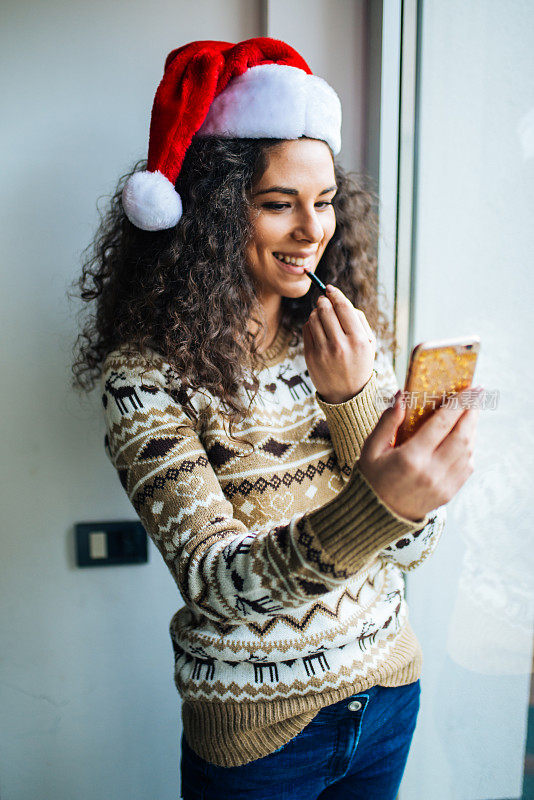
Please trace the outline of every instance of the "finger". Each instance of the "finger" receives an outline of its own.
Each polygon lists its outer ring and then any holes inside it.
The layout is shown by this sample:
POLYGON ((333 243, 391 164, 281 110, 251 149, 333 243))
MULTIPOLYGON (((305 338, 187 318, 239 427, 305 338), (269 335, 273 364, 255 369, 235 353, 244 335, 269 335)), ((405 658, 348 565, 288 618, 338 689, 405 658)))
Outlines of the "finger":
POLYGON ((451 465, 463 458, 470 458, 473 452, 475 437, 479 414, 479 409, 470 409, 465 411, 450 432, 435 451, 436 458, 446 466, 451 465))
POLYGON ((313 337, 314 342, 317 347, 326 347, 327 341, 325 332, 317 309, 314 309, 311 313, 308 321, 309 327, 313 337))
MULTIPOLYGON (((360 331, 364 334, 366 334, 366 330, 362 322, 360 314, 354 306, 344 294, 335 286, 333 290, 328 292, 328 298, 332 305, 344 333, 348 336, 353 336, 355 332, 360 331)), ((367 334, 365 338, 369 338, 367 334)))
POLYGON ((364 313, 361 309, 357 309, 364 327, 368 335, 369 339, 373 340, 376 338, 374 333, 371 327, 368 322, 364 313))
POLYGON ((443 463, 443 476, 442 480, 443 488, 448 487, 446 491, 451 493, 450 496, 454 496, 459 490, 470 476, 474 470, 474 465, 473 454, 469 455, 464 451, 454 460, 448 463, 443 463))
MULTIPOLYGON (((458 399, 458 404, 443 405, 430 415, 410 439, 405 443, 406 447, 434 451, 448 435, 460 418, 465 412, 465 407, 462 407, 462 403, 464 392, 455 394, 458 399)), ((464 391, 469 394, 472 399, 474 394, 478 396, 483 389, 476 390, 469 388, 464 391)))
POLYGON ((405 417, 406 409, 402 399, 402 392, 399 390, 395 396, 395 402, 383 412, 374 429, 365 442, 364 447, 372 460, 378 457, 385 451, 390 450, 398 429, 405 417))
POLYGON ((364 327, 365 334, 368 340, 374 347, 376 353, 377 340, 375 334, 371 328, 367 320, 363 311, 357 309, 358 314, 359 313, 363 329, 364 327))
POLYGON ((309 321, 304 324, 302 329, 303 331, 303 336, 305 344, 309 347, 313 349, 317 347, 309 321))
POLYGON ((329 342, 334 342, 339 340, 346 335, 345 334, 332 303, 327 298, 321 297, 317 304, 319 318, 324 330, 326 338, 329 342))

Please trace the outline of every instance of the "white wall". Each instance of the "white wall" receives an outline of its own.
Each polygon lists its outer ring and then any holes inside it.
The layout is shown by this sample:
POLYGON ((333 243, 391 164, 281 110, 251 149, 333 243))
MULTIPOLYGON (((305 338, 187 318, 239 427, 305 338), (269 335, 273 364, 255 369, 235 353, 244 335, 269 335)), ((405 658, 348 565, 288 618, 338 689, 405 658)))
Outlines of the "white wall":
POLYGON ((1 38, 2 116, 0 139, 3 165, 2 198, 2 311, 0 321, 3 350, 0 402, 5 444, 0 466, 2 513, 2 584, 0 589, 2 662, 0 766, 3 800, 136 800, 177 798, 181 725, 179 699, 172 680, 173 661, 168 625, 181 600, 157 550, 150 544, 149 564, 115 568, 77 569, 74 558, 73 523, 136 518, 103 448, 104 430, 97 393, 81 401, 69 387, 71 348, 76 333, 75 304, 69 305, 65 293, 80 269, 80 252, 89 242, 97 224, 96 197, 111 193, 119 176, 146 153, 150 108, 166 54, 173 48, 195 39, 241 40, 266 33, 294 44, 311 66, 338 90, 344 107, 342 161, 350 170, 360 166, 363 149, 362 2, 339 0, 268 2, 269 31, 260 30, 260 3, 249 0, 158 0, 150 4, 136 0, 110 2, 4 0, 1 38))
POLYGON ((408 596, 413 626, 423 646, 422 704, 420 717, 402 788, 402 800, 491 800, 520 797, 534 629, 534 539, 531 508, 534 467, 534 385, 532 365, 534 274, 534 93, 534 5, 526 0, 470 0, 424 0, 422 26, 420 122, 417 168, 415 263, 414 342, 477 332, 483 344, 474 382, 501 393, 497 410, 480 411, 474 474, 449 506, 449 520, 444 537, 432 558, 408 578, 408 596))
POLYGON ((191 39, 218 37, 236 41, 256 35, 257 7, 245 0, 194 3, 163 1, 149 8, 144 2, 10 2, 4 2, 1 52, 3 77, 2 314, 3 365, 0 392, 5 446, 1 463, 3 568, 1 597, 2 617, 2 797, 6 800, 170 799, 178 796, 180 702, 172 680, 173 662, 168 623, 181 600, 158 552, 151 546, 148 565, 84 570, 75 567, 72 525, 77 521, 132 519, 136 517, 103 450, 103 432, 98 393, 81 402, 69 388, 70 348, 75 336, 74 306, 70 308, 64 293, 79 269, 80 251, 89 242, 97 220, 95 198, 111 191, 119 175, 146 152, 150 107, 168 50, 191 39))
POLYGON ((367 34, 365 8, 365 0, 267 0, 267 35, 287 41, 301 53, 315 73, 326 79, 335 89, 340 98, 342 106, 342 149, 339 158, 346 168, 352 170, 364 168, 367 135, 365 113, 367 84, 368 80, 366 62, 367 34))

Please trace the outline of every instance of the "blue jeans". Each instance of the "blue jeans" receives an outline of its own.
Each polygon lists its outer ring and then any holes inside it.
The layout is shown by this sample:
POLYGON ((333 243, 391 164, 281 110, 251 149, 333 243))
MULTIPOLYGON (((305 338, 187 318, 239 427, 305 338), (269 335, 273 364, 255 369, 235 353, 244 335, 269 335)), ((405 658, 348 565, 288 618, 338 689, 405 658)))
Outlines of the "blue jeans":
POLYGON ((181 765, 182 797, 187 800, 324 800, 394 800, 402 778, 418 714, 420 698, 420 680, 404 686, 392 688, 377 686, 321 709, 315 718, 296 736, 285 745, 267 756, 237 767, 220 767, 206 761, 193 752, 183 736, 181 765))

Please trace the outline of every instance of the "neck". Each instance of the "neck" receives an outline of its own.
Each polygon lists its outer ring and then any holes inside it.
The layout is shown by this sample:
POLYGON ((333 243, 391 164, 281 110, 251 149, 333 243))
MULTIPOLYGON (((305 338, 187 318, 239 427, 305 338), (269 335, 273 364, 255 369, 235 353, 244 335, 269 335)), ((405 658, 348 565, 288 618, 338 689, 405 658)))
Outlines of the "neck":
MULTIPOLYGON (((282 317, 281 297, 278 295, 276 304, 272 303, 266 305, 262 303, 261 307, 262 311, 262 315, 267 325, 267 331, 265 341, 260 348, 258 352, 263 353, 270 347, 277 335, 282 317)), ((249 330, 255 333, 258 329, 257 324, 249 323, 249 330)))

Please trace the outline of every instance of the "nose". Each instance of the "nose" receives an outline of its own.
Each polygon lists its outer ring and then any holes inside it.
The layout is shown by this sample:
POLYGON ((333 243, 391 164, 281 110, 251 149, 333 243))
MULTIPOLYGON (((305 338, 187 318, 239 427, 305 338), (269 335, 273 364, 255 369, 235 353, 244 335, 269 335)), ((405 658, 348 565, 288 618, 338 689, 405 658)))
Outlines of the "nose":
POLYGON ((315 209, 311 211, 303 210, 298 222, 295 226, 294 236, 300 239, 305 239, 310 242, 319 242, 323 239, 324 231, 315 209))

